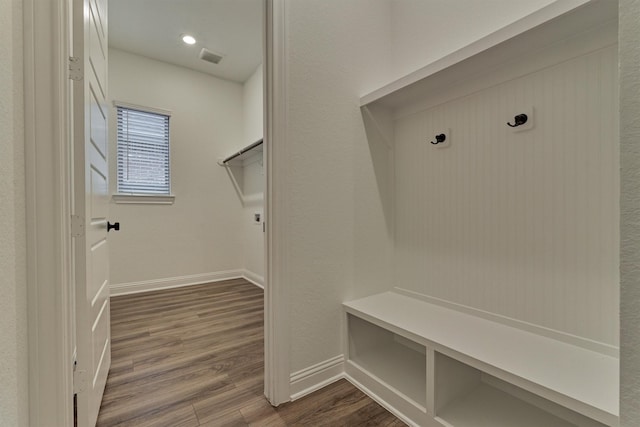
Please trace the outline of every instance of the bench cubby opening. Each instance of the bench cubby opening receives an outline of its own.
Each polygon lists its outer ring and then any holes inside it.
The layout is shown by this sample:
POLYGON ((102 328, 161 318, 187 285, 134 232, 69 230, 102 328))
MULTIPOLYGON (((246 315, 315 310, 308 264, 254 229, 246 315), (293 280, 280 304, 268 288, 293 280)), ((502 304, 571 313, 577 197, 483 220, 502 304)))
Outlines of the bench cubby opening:
POLYGON ((569 427, 575 426, 588 427, 605 427, 605 425, 554 403, 447 356, 436 352, 435 357, 435 420, 444 426, 461 427, 569 427))
POLYGON ((413 401, 417 406, 424 407, 426 403, 426 347, 355 316, 348 315, 349 359, 354 364, 413 401))

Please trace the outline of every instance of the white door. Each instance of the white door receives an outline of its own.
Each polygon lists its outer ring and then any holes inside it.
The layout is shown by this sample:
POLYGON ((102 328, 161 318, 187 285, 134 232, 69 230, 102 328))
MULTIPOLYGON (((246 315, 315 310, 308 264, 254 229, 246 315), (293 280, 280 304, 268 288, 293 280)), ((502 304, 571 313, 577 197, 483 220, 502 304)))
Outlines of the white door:
POLYGON ((74 200, 75 228, 74 251, 76 290, 76 309, 77 379, 76 390, 78 394, 77 407, 78 427, 95 426, 111 362, 110 345, 109 271, 107 230, 108 212, 108 154, 107 119, 108 115, 107 96, 107 0, 73 0, 73 57, 78 68, 78 73, 71 73, 73 80, 74 160, 74 200))

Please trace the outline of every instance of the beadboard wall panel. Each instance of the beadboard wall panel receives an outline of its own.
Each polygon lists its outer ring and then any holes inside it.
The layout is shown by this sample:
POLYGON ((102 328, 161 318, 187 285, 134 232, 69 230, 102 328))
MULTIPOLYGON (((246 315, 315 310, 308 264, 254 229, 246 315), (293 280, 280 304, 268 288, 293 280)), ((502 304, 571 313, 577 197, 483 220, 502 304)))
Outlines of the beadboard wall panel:
POLYGON ((395 284, 400 288, 606 344, 618 346, 619 250, 619 176, 617 66, 617 46, 610 46, 397 120, 395 126, 395 284), (517 114, 532 108, 534 112, 533 129, 517 132, 506 125, 517 114), (445 132, 452 145, 438 149, 430 143, 435 134, 445 132))

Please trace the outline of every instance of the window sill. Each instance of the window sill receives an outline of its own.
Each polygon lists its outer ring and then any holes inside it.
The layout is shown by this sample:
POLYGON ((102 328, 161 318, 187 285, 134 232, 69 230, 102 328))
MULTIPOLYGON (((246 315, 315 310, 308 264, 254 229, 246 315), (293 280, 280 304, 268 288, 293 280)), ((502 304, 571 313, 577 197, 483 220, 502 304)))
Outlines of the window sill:
POLYGON ((153 195, 131 194, 115 194, 111 197, 116 204, 156 204, 169 205, 174 203, 175 197, 174 195, 153 195))

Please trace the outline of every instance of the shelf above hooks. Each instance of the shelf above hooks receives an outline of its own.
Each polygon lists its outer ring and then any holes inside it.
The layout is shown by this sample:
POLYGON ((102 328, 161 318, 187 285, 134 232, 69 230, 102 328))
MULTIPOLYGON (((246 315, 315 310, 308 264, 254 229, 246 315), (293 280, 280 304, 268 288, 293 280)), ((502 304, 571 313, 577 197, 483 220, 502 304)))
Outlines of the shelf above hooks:
POLYGON ((498 72, 503 64, 520 60, 548 49, 564 40, 581 36, 584 32, 617 19, 617 2, 605 0, 556 0, 543 8, 420 69, 408 75, 398 79, 360 98, 361 107, 377 104, 393 111, 407 107, 437 93, 444 87, 451 87, 486 74, 490 75, 498 72))

